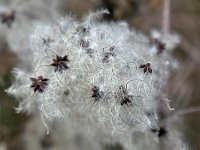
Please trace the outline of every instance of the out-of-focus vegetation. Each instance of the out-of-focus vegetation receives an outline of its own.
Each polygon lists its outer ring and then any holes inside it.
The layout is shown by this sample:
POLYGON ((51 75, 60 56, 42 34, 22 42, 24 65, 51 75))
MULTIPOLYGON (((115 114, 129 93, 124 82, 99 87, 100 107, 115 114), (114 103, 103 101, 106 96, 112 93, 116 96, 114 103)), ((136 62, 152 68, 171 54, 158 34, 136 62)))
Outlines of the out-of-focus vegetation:
MULTIPOLYGON (((189 45, 185 46, 181 42, 181 44, 174 53, 175 57, 180 60, 180 67, 171 77, 168 85, 167 85, 165 90, 169 92, 172 100, 174 100, 174 104, 177 104, 177 107, 184 108, 195 106, 200 106, 200 57, 198 61, 194 61, 193 53, 200 53, 200 0, 172 0, 171 17, 171 26, 172 30, 179 34, 183 39, 189 43, 189 45)), ((121 20, 128 20, 131 26, 133 26, 147 34, 153 28, 160 28, 162 16, 162 0, 98 0, 66 0, 62 8, 68 12, 71 11, 81 16, 89 10, 103 7, 110 9, 111 15, 106 19, 121 20)), ((4 91, 11 84, 12 80, 11 71, 16 62, 16 56, 6 50, 0 52, 0 74, 1 78, 0 95, 0 144, 2 142, 6 143, 9 150, 23 150, 23 144, 20 138, 20 135, 23 131, 28 117, 22 114, 16 114, 14 108, 18 104, 13 98, 8 96, 4 91)), ((185 136, 191 145, 194 145, 195 148, 200 149, 200 113, 193 113, 185 116, 185 136)), ((0 48, 10 49, 6 45, 0 48)))
POLYGON ((10 86, 12 81, 12 76, 11 71, 12 67, 16 61, 16 59, 14 55, 13 54, 6 51, 1 52, 0 61, 1 59, 0 64, 1 72, 0 70, 1 76, 0 96, 0 141, 6 143, 8 149, 22 150, 23 146, 23 145, 20 140, 20 135, 22 132, 24 128, 25 123, 28 117, 22 114, 16 114, 15 109, 14 109, 17 105, 17 101, 16 101, 5 93, 4 90, 10 86))

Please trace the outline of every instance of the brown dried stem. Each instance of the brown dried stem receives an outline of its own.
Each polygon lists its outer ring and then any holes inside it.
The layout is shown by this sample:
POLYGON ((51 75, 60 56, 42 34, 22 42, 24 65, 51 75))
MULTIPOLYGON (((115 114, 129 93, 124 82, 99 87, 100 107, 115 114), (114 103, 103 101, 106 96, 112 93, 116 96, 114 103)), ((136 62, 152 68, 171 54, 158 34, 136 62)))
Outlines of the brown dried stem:
POLYGON ((171 0, 164 0, 163 7, 163 15, 162 26, 162 30, 164 34, 169 34, 170 32, 170 11, 171 5, 170 7, 171 0))

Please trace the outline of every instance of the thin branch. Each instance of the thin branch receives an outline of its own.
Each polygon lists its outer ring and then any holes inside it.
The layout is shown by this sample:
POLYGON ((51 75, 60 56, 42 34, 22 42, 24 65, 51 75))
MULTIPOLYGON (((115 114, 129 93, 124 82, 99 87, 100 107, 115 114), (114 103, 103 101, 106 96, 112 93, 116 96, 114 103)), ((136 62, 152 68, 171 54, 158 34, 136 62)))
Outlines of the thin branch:
POLYGON ((162 20, 163 18, 162 23, 162 28, 163 34, 169 34, 170 32, 170 9, 171 7, 170 6, 171 0, 164 0, 163 7, 163 16, 162 20))
POLYGON ((196 106, 198 107, 192 107, 180 110, 176 111, 173 111, 175 112, 162 121, 161 122, 162 124, 166 124, 168 121, 172 121, 181 116, 191 114, 191 113, 195 113, 200 112, 200 106, 196 106))
POLYGON ((188 108, 180 110, 176 112, 175 112, 174 116, 180 116, 189 114, 193 113, 200 112, 200 107, 190 107, 192 108, 188 108))

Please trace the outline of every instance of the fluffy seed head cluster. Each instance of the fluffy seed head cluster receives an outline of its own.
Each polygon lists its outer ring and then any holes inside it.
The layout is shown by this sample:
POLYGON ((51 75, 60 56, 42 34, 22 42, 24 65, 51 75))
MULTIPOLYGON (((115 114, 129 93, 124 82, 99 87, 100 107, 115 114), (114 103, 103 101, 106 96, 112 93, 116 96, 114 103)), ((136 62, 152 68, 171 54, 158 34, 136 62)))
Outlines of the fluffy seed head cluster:
POLYGON ((58 15, 58 11, 57 9, 59 1, 49 0, 1 0, 0 5, 0 36, 1 40, 1 44, 4 42, 8 45, 10 50, 16 54, 21 62, 20 66, 21 65, 23 65, 27 70, 29 66, 30 67, 27 62, 31 60, 32 60, 32 55, 30 55, 30 48, 29 37, 32 32, 37 25, 41 23, 42 19, 42 23, 46 24, 56 19, 58 15))
POLYGON ((42 118, 46 121, 52 121, 53 119, 66 117, 75 112, 83 116, 84 124, 89 124, 93 127, 103 128, 108 133, 114 134, 125 133, 130 134, 135 131, 139 131, 143 132, 153 128, 158 128, 158 121, 157 112, 158 102, 157 97, 160 90, 169 75, 169 70, 171 65, 168 61, 170 51, 164 51, 171 43, 164 43, 154 40, 154 44, 158 52, 152 54, 151 47, 151 42, 148 38, 132 29, 129 29, 128 25, 124 22, 101 22, 101 15, 108 14, 108 10, 102 10, 90 14, 80 22, 71 17, 66 17, 61 19, 55 24, 51 25, 39 26, 35 31, 31 37, 30 44, 31 51, 33 58, 31 71, 27 72, 19 69, 15 69, 16 82, 6 91, 18 98, 20 104, 17 110, 28 112, 39 112, 42 118))

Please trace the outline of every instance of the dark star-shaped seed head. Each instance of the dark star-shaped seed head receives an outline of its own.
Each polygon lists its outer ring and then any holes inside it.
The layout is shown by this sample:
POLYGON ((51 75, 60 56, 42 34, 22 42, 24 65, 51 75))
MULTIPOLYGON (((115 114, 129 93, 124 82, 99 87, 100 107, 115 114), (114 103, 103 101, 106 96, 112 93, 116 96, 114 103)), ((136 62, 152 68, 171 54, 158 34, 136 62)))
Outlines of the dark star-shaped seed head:
POLYGON ((159 137, 162 137, 166 135, 167 133, 167 129, 163 127, 160 127, 158 134, 159 137))
POLYGON ((89 41, 84 41, 86 40, 81 39, 79 44, 81 44, 79 45, 83 48, 88 48, 90 44, 89 41))
POLYGON ((63 57, 57 55, 56 58, 57 59, 52 59, 53 61, 52 65, 51 63, 50 65, 55 67, 54 71, 57 72, 57 71, 62 72, 64 70, 69 69, 69 68, 66 63, 69 61, 68 56, 66 55, 63 57))
POLYGON ((144 73, 146 73, 148 71, 150 73, 152 73, 151 64, 149 63, 145 64, 141 64, 139 67, 139 68, 143 68, 144 73))
POLYGON ((12 27, 11 26, 15 19, 15 11, 11 10, 13 11, 4 12, 0 13, 1 22, 4 24, 5 23, 8 27, 12 27))
POLYGON ((90 31, 89 27, 82 26, 78 26, 76 29, 76 33, 81 36, 83 36, 88 35, 90 31))
POLYGON ((113 46, 111 47, 110 47, 109 51, 104 53, 104 56, 102 60, 103 63, 108 63, 109 62, 109 58, 112 56, 113 57, 117 56, 116 55, 114 52, 115 47, 113 46))
POLYGON ((34 92, 38 91, 38 92, 42 93, 47 85, 48 85, 47 81, 50 79, 44 78, 42 76, 38 76, 38 78, 30 78, 31 82, 32 80, 32 85, 29 87, 34 88, 34 92))
POLYGON ((121 100, 120 104, 123 106, 124 104, 129 105, 127 104, 132 102, 131 101, 128 96, 126 96, 121 100))
POLYGON ((151 42, 152 45, 156 45, 155 46, 157 50, 157 54, 159 54, 163 53, 163 52, 166 48, 166 44, 162 42, 158 39, 153 39, 151 42))
POLYGON ((115 98, 119 101, 122 106, 125 104, 128 105, 128 103, 131 103, 131 99, 130 101, 131 96, 127 93, 127 89, 123 86, 120 86, 118 92, 116 92, 115 98))
POLYGON ((157 134, 159 138, 166 136, 168 132, 166 128, 167 127, 162 127, 162 126, 158 129, 151 129, 152 132, 157 134))
POLYGON ((165 43, 160 42, 162 41, 156 40, 155 43, 156 46, 158 51, 157 54, 159 54, 163 53, 163 52, 166 48, 165 43))
POLYGON ((95 102, 102 98, 103 94, 102 90, 101 92, 100 90, 97 86, 93 86, 93 88, 91 89, 93 93, 92 92, 92 97, 93 97, 95 102))
POLYGON ((54 143, 53 144, 52 138, 50 134, 47 135, 46 133, 41 139, 40 142, 41 147, 45 149, 50 149, 51 145, 52 147, 54 143))
POLYGON ((52 41, 52 39, 48 37, 49 38, 44 39, 46 38, 42 38, 42 42, 44 46, 45 44, 47 47, 50 43, 54 41, 53 39, 52 41))

